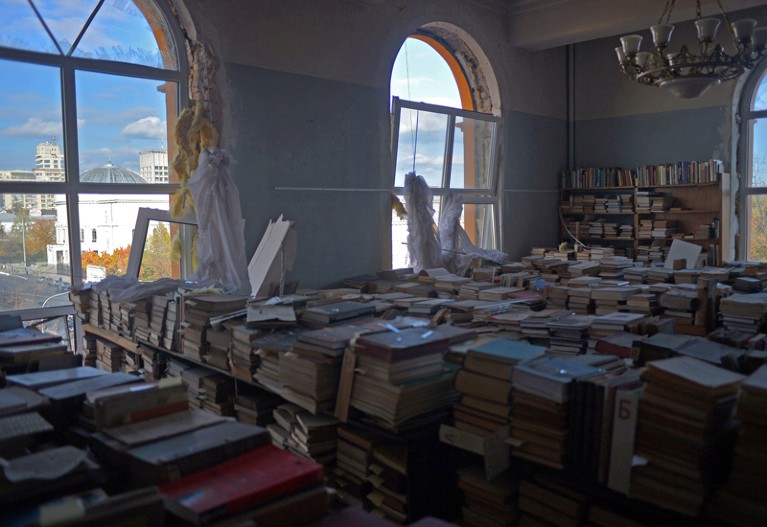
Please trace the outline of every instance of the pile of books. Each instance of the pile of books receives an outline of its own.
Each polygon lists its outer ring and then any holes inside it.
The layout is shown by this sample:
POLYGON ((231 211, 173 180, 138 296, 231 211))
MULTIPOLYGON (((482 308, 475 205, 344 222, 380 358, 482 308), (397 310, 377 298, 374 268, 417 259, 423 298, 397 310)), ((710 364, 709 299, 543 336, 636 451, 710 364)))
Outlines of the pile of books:
POLYGON ((724 522, 750 527, 755 527, 767 524, 767 508, 762 490, 767 484, 767 476, 763 469, 765 465, 765 456, 763 445, 767 444, 767 431, 764 426, 767 421, 767 366, 762 366, 741 384, 741 391, 737 405, 736 414, 741 423, 735 447, 733 466, 728 482, 718 490, 712 503, 707 510, 713 516, 724 522))
POLYGON ((96 363, 98 368, 108 372, 117 372, 121 370, 124 351, 119 345, 100 340, 98 340, 97 343, 96 363))
POLYGON ((220 294, 185 296, 181 326, 180 352, 198 362, 204 362, 209 349, 209 344, 207 340, 207 332, 211 325, 211 319, 238 310, 244 309, 248 297, 220 294))
POLYGON ((576 379, 600 375, 604 370, 570 359, 555 358, 557 359, 542 359, 518 365, 513 369, 512 378, 514 389, 514 403, 512 407, 511 436, 508 441, 512 446, 512 456, 537 462, 555 468, 564 469, 569 421, 571 384, 576 379))
POLYGON ((520 525, 549 525, 577 527, 583 525, 588 506, 588 496, 569 487, 541 477, 534 480, 522 480, 519 484, 519 491, 518 504, 520 519, 520 525))
POLYGON ((638 422, 636 436, 636 453, 647 460, 647 465, 633 467, 630 496, 688 515, 696 516, 715 485, 721 484, 726 474, 727 461, 732 452, 723 446, 734 435, 735 429, 732 413, 735 406, 739 386, 746 377, 692 358, 682 356, 648 362, 641 378, 647 383, 639 403, 638 422))
POLYGON ((750 294, 734 294, 722 299, 720 303, 720 311, 722 318, 723 325, 728 329, 736 330, 751 333, 756 333, 762 330, 767 319, 767 293, 762 292, 750 294))
POLYGON ((473 527, 510 527, 517 524, 517 507, 516 500, 519 481, 514 479, 506 472, 488 481, 485 475, 483 466, 473 465, 458 470, 458 487, 463 493, 462 515, 463 519, 461 524, 473 527))
MULTIPOLYGON (((420 327, 362 335, 356 340, 355 347, 359 365, 355 373, 350 405, 380 420, 384 426, 395 427, 421 415, 444 411, 451 406, 456 397, 452 389, 455 368, 443 362, 442 357, 446 353, 451 342, 448 326, 441 326, 434 329, 420 327)), ((463 331, 467 339, 474 335, 474 331, 463 331)))
POLYGON ((525 342, 506 339, 495 339, 469 347, 462 369, 458 373, 455 380, 455 387, 461 394, 461 401, 452 408, 455 427, 484 437, 497 432, 504 436, 508 435, 508 426, 512 403, 512 385, 511 380, 513 368, 518 364, 541 357, 545 354, 545 348, 529 344, 525 342))
POLYGON ((373 449, 382 439, 380 435, 370 431, 351 424, 345 424, 337 429, 337 439, 336 466, 333 473, 333 481, 345 500, 350 501, 361 507, 364 499, 370 493, 371 484, 368 478, 374 474, 369 470, 373 459, 373 449))

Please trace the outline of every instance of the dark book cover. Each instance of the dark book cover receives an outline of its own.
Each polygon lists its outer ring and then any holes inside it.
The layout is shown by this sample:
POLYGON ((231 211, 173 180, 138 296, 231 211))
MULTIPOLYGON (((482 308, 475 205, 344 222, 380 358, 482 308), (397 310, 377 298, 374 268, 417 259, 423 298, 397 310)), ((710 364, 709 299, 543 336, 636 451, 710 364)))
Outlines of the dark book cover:
POLYGON ((207 468, 269 443, 269 433, 263 428, 236 422, 225 422, 134 448, 128 451, 130 476, 134 484, 141 485, 158 484, 176 479, 207 468))
POLYGON ((304 309, 301 315, 301 319, 323 323, 330 323, 366 315, 371 315, 375 314, 375 305, 351 301, 343 301, 330 304, 321 305, 304 309))

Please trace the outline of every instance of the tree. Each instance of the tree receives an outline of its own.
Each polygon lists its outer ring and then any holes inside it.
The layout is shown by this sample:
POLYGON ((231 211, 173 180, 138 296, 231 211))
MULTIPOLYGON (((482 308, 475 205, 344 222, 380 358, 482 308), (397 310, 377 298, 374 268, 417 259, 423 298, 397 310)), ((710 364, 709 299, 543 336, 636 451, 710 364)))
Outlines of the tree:
POLYGON ((171 248, 171 241, 170 234, 164 223, 160 222, 152 230, 151 235, 147 238, 145 248, 142 259, 139 277, 140 281, 153 281, 162 278, 167 278, 172 276, 171 248))
POLYGON ((39 220, 32 223, 26 235, 26 244, 27 256, 31 259, 41 258, 45 259, 48 245, 54 244, 56 240, 56 234, 55 221, 51 220, 39 220))
POLYGON ((83 270, 89 265, 95 265, 104 267, 108 275, 122 275, 126 273, 130 252, 130 246, 116 249, 110 254, 104 251, 100 254, 96 251, 83 251, 81 259, 83 270))

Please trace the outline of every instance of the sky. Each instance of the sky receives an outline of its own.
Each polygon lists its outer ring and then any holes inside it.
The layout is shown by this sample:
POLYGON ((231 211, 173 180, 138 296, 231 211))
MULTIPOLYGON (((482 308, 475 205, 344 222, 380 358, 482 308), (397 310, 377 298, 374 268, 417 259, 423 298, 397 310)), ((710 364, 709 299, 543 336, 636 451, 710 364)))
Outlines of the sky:
MULTIPOLYGON (((163 82, 78 71, 76 77, 77 118, 81 173, 111 161, 117 165, 139 171, 138 152, 160 149, 167 144, 165 95, 157 90, 163 82)), ((63 146, 60 75, 55 67, 0 60, 0 170, 20 169, 29 170, 34 167, 35 146, 40 142, 52 140, 63 146)), ((130 0, 106 0, 72 55, 94 58, 102 57, 162 68, 158 49, 145 18, 130 0)), ((0 5, 0 46, 60 54, 26 0, 1 0, 0 5)), ((35 4, 66 55, 95 5, 97 0, 34 0, 35 4)))
MULTIPOLYGON (((409 38, 404 43, 395 61, 393 68, 391 82, 391 94, 401 99, 457 108, 462 108, 457 85, 454 77, 447 64, 432 47, 420 40, 409 38)), ((404 177, 406 173, 412 171, 415 157, 415 171, 426 179, 430 186, 440 186, 444 159, 447 117, 439 114, 403 109, 400 121, 400 141, 398 147, 395 186, 404 186, 404 177)), ((454 146, 454 170, 463 167, 462 149, 454 146)), ((456 139, 460 141, 460 134, 456 134, 456 139)))

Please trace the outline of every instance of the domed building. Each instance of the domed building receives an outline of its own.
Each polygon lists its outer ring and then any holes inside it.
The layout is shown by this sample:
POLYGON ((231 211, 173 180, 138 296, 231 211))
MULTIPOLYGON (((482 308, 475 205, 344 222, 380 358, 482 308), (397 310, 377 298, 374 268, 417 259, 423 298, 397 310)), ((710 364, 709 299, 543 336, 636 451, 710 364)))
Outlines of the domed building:
MULTIPOLYGON (((168 210, 170 197, 166 194, 155 195, 107 194, 79 194, 80 243, 82 252, 91 251, 112 253, 116 249, 128 247, 132 242, 133 232, 139 208, 143 207, 168 210)), ((131 184, 144 185, 148 182, 135 171, 117 166, 110 161, 106 164, 83 172, 80 176, 81 183, 108 184, 131 184)), ((48 263, 52 265, 70 262, 66 220, 66 202, 62 196, 57 196, 55 203, 59 220, 56 227, 56 244, 48 246, 48 263)))
POLYGON ((105 183, 128 184, 143 184, 148 183, 138 173, 132 170, 119 167, 110 162, 105 165, 91 169, 81 174, 80 179, 81 183, 105 183))

